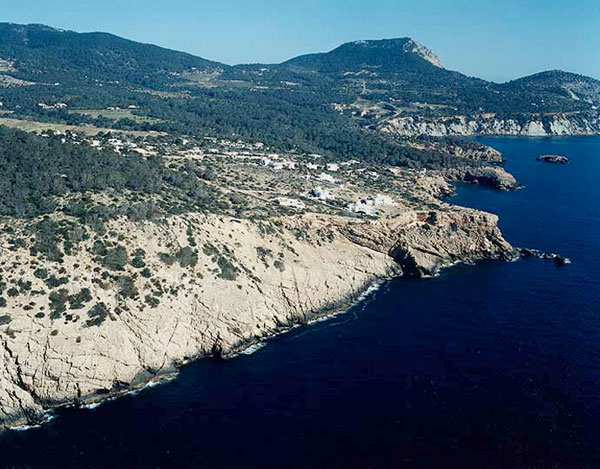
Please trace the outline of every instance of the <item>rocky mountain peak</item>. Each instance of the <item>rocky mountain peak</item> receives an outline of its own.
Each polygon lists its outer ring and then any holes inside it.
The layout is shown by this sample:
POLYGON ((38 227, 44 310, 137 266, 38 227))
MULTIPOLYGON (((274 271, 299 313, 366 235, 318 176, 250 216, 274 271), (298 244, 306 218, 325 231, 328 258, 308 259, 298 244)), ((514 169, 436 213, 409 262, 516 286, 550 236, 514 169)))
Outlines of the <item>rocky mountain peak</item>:
POLYGON ((441 61, 431 50, 408 37, 404 38, 373 40, 362 40, 346 43, 327 53, 313 54, 298 57, 285 63, 320 70, 360 70, 371 67, 383 70, 399 72, 404 71, 427 71, 431 65, 442 69, 441 61))
POLYGON ((430 49, 419 43, 411 39, 409 39, 404 46, 404 51, 407 53, 412 53, 417 55, 437 67, 442 68, 442 64, 441 61, 437 55, 433 53, 430 49))
POLYGON ((410 38, 406 37, 404 38, 376 40, 361 40, 352 42, 342 46, 357 51, 363 50, 365 53, 377 51, 382 51, 399 53, 405 55, 415 55, 437 67, 442 68, 442 63, 438 56, 432 52, 429 48, 410 38))

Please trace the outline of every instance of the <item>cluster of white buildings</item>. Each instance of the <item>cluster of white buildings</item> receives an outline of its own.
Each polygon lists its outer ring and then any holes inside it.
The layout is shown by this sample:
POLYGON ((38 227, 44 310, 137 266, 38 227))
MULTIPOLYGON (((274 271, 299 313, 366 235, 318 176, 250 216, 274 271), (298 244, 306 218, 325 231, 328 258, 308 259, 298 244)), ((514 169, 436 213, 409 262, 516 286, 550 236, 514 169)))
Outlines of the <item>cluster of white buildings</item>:
POLYGON ((352 203, 347 205, 348 210, 354 213, 361 213, 369 215, 376 215, 376 207, 391 206, 395 206, 396 202, 389 196, 381 194, 377 194, 376 196, 372 196, 357 202, 352 203))
POLYGON ((268 167, 274 170, 278 170, 287 169, 291 170, 296 169, 296 162, 289 160, 280 160, 282 161, 275 160, 265 157, 259 159, 259 165, 268 167))
POLYGON ((38 106, 43 109, 47 110, 54 109, 64 109, 68 107, 69 106, 65 103, 57 103, 53 105, 48 105, 44 103, 38 103, 38 106))
POLYGON ((108 141, 108 145, 112 147, 115 151, 119 152, 122 150, 129 150, 133 149, 137 147, 137 144, 133 143, 134 142, 122 141, 121 139, 115 138, 110 138, 108 141))

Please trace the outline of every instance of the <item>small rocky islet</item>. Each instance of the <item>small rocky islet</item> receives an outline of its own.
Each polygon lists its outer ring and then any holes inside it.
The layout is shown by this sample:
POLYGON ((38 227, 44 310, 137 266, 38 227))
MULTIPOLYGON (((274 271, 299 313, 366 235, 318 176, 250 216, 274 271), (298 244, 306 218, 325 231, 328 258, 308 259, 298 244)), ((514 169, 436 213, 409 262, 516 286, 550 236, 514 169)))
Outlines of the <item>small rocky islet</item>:
POLYGON ((537 161, 548 163, 559 164, 566 164, 570 161, 569 160, 566 156, 558 155, 540 155, 537 159, 537 161))

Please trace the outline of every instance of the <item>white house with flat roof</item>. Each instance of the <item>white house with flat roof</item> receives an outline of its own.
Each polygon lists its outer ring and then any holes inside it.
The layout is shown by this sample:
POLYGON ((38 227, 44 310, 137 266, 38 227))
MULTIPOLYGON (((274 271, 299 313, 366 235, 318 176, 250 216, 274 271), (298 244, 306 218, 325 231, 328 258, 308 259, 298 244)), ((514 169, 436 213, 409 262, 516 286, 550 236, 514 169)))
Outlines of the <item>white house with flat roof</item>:
POLYGON ((301 208, 299 209, 305 208, 305 204, 301 201, 297 199, 287 198, 279 198, 277 200, 280 206, 283 206, 297 208, 301 208))
POLYGON ((330 183, 335 184, 336 181, 335 180, 332 176, 326 173, 322 173, 318 176, 318 180, 321 181, 330 183))
POLYGON ((352 212, 355 213, 362 213, 368 215, 375 215, 376 211, 374 207, 371 205, 366 204, 361 201, 358 202, 347 204, 347 209, 352 212))
POLYGON ((334 198, 332 194, 328 191, 324 189, 321 187, 316 187, 311 191, 313 196, 323 201, 331 200, 334 198))

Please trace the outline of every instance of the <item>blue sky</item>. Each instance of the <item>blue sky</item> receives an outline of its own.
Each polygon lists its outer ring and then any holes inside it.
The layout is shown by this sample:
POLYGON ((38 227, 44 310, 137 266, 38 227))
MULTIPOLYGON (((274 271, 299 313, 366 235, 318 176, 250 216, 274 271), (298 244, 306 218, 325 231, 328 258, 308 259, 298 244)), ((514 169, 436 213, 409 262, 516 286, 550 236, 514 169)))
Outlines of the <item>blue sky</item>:
POLYGON ((106 31, 131 39, 189 52, 226 63, 279 62, 303 53, 329 50, 344 42, 353 40, 401 37, 409 36, 428 46, 440 56, 445 66, 467 74, 497 81, 502 81, 543 70, 560 68, 600 78, 600 0, 326 0, 247 0, 104 0, 100 1, 72 0, 50 1, 46 0, 0 1, 0 21, 20 23, 39 23, 79 31, 106 31))

